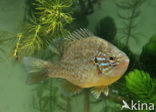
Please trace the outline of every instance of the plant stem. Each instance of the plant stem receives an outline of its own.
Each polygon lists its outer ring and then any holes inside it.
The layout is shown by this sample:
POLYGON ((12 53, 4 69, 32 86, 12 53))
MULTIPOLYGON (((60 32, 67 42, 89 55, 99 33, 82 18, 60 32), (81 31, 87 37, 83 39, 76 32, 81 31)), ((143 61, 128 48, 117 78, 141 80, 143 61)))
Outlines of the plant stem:
POLYGON ((128 32, 127 36, 126 45, 128 45, 129 41, 132 31, 133 19, 135 18, 133 18, 136 12, 136 5, 134 3, 134 6, 132 10, 132 14, 131 14, 128 26, 128 32))
POLYGON ((14 51, 14 55, 13 56, 17 58, 17 53, 19 48, 21 37, 22 39, 23 34, 22 33, 18 35, 18 41, 16 45, 16 47, 14 51))
POLYGON ((85 92, 85 99, 84 112, 89 112, 89 91, 87 89, 85 92))

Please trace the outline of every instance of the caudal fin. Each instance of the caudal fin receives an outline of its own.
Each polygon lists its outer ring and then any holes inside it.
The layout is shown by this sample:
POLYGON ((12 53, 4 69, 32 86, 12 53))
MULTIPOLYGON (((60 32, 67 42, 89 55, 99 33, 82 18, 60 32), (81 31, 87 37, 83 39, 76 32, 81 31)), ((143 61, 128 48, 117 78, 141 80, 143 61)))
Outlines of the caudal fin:
POLYGON ((44 61, 40 59, 37 59, 29 57, 24 57, 23 60, 24 65, 29 74, 28 75, 27 82, 25 83, 30 84, 34 84, 44 80, 48 78, 48 75, 50 71, 50 69, 52 65, 50 62, 44 61))

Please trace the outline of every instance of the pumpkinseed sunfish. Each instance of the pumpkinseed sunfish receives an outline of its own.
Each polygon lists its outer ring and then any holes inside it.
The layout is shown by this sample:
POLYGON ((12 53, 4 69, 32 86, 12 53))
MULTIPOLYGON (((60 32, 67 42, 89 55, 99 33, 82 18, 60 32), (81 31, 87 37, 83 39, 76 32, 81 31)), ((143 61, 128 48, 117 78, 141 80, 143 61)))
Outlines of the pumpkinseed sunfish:
POLYGON ((65 45, 63 50, 62 56, 59 61, 55 62, 44 61, 44 60, 27 57, 26 56, 23 60, 24 64, 30 74, 28 78, 28 83, 32 84, 46 79, 49 78, 60 78, 64 79, 68 81, 68 84, 65 84, 64 87, 69 87, 69 90, 72 90, 73 94, 78 92, 84 88, 92 88, 91 92, 97 99, 103 91, 105 95, 108 95, 108 86, 118 80, 125 72, 127 68, 129 63, 129 59, 127 55, 116 47, 107 41, 96 36, 95 36, 87 30, 85 29, 80 29, 71 34, 71 36, 67 38, 62 39, 62 43, 65 45))

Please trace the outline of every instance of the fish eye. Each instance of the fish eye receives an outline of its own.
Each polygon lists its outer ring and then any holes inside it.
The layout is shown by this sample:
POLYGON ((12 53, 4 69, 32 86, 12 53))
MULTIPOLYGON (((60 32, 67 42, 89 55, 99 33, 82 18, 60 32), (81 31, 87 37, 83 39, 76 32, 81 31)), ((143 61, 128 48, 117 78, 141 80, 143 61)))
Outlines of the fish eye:
POLYGON ((110 57, 110 60, 114 60, 114 57, 110 57))
POLYGON ((95 56, 94 61, 96 63, 98 63, 97 58, 95 56))

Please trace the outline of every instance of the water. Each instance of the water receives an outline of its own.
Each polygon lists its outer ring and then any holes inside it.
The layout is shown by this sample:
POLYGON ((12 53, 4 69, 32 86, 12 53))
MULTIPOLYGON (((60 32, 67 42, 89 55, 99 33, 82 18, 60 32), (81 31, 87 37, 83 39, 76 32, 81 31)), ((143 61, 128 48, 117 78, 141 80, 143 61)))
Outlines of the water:
MULTIPOLYGON (((89 106, 87 106, 86 101, 86 90, 77 95, 69 97, 63 93, 59 85, 61 81, 53 80, 48 80, 43 84, 39 84, 31 86, 25 84, 26 79, 27 75, 21 63, 17 62, 13 62, 7 59, 5 55, 1 52, 0 53, 4 59, 4 60, 0 62, 0 112, 66 112, 84 112, 84 111, 84 109, 89 108, 85 112, 120 112, 120 110, 122 103, 122 98, 129 101, 128 96, 130 98, 136 101, 156 103, 154 100, 147 100, 154 97, 151 96, 156 95, 156 91, 154 90, 148 93, 148 91, 141 99, 136 93, 138 91, 132 88, 137 88, 137 84, 138 86, 142 80, 133 79, 135 86, 128 88, 126 88, 125 78, 127 74, 135 69, 139 69, 151 74, 150 75, 153 79, 153 85, 156 85, 156 76, 154 75, 156 71, 150 68, 156 68, 156 59, 154 58, 156 55, 155 53, 149 51, 144 48, 144 55, 142 52, 143 46, 149 42, 151 37, 155 34, 156 24, 155 20, 156 16, 156 1, 152 1, 145 0, 145 2, 136 10, 140 10, 140 15, 136 18, 134 23, 138 23, 136 28, 131 32, 136 36, 136 40, 130 38, 128 43, 130 50, 136 55, 130 56, 131 60, 131 64, 126 74, 122 79, 110 86, 110 88, 117 92, 115 92, 115 98, 112 93, 109 97, 102 96, 100 99, 96 99, 89 93, 89 106), (39 101, 43 103, 48 102, 48 104, 44 107, 38 105, 39 101), (48 99, 43 99, 43 96, 47 96, 48 99), (138 59, 141 53, 142 58, 138 59), (36 91, 37 92, 41 93, 36 95, 36 91), (149 98, 144 97, 149 95, 149 98)), ((123 20, 119 17, 117 12, 119 11, 122 15, 126 17, 126 12, 115 5, 115 3, 120 3, 120 1, 110 0, 100 1, 100 7, 98 4, 94 5, 94 12, 90 14, 86 17, 76 20, 75 25, 72 26, 71 31, 75 29, 79 26, 86 27, 91 31, 96 33, 96 27, 100 20, 106 17, 111 17, 115 24, 116 29, 116 35, 115 39, 117 39, 125 44, 127 36, 123 35, 123 30, 119 30, 123 27, 123 20), (125 38, 120 38, 122 36, 125 38)), ((28 8, 24 0, 18 0, 14 1, 10 0, 0 0, 0 30, 5 31, 16 34, 20 32, 21 27, 21 23, 25 20, 25 8, 28 8)), ((147 89, 154 87, 148 83, 149 87, 147 88, 142 85, 141 94, 146 90, 151 91, 147 89)), ((11 47, 6 45, 3 45, 5 51, 8 52, 11 47)), ((143 83, 150 82, 152 82, 148 80, 144 80, 143 83)), ((130 52, 129 50, 125 49, 126 54, 130 52)), ((115 28, 114 30, 108 27, 110 30, 115 31, 115 28)), ((129 15, 132 13, 128 12, 127 14, 129 15)), ((109 40, 115 44, 113 40, 109 40)), ((75 19, 78 17, 74 15, 75 19)), ((54 58, 51 60, 55 60, 55 56, 54 58)), ((31 0, 28 1, 31 3, 31 0)), ((107 27, 104 29, 107 30, 107 27)))

